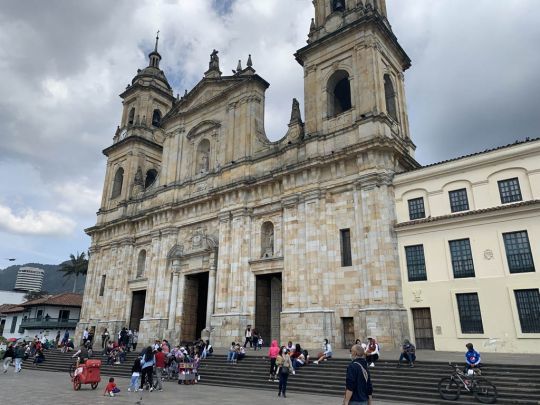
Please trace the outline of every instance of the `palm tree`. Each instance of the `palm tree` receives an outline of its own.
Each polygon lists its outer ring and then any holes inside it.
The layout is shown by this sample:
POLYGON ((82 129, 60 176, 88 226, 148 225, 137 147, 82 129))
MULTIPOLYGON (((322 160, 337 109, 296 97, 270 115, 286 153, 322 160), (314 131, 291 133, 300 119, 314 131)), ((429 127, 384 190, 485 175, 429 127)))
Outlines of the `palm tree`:
POLYGON ((76 290, 77 280, 79 275, 86 275, 88 268, 88 258, 87 260, 85 252, 79 253, 77 252, 76 256, 70 253, 70 261, 65 262, 61 264, 60 271, 65 272, 64 277, 69 277, 73 276, 75 277, 73 289, 74 294, 76 290))

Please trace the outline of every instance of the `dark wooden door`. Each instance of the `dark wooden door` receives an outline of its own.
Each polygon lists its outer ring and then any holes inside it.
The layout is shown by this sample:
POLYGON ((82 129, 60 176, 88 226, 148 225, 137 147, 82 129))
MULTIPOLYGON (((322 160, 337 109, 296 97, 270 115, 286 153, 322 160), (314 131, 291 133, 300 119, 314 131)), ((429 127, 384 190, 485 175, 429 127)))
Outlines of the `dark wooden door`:
POLYGON ((141 291, 137 291, 133 292, 131 311, 129 327, 132 330, 139 330, 140 321, 144 315, 144 310, 146 294, 146 289, 141 291))
POLYGON ((417 349, 422 349, 435 350, 432 323, 431 317, 430 308, 413 308, 412 311, 414 327, 415 338, 415 342, 417 349))
POLYGON ((343 340, 344 348, 350 348, 354 345, 355 341, 354 323, 354 319, 351 317, 344 317, 346 318, 342 318, 343 326, 343 340))

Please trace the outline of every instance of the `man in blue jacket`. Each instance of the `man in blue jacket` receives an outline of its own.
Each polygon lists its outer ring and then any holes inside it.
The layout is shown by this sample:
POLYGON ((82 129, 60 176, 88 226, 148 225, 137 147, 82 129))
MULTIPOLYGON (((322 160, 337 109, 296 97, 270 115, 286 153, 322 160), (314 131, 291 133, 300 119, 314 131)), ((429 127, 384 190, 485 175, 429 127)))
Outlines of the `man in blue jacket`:
POLYGON ((346 405, 372 405, 372 399, 373 389, 364 350, 361 345, 354 345, 351 349, 351 359, 352 361, 347 368, 346 381, 346 389, 343 404, 346 405))
POLYGON ((475 351, 472 343, 467 343, 466 346, 467 350, 468 350, 465 355, 466 363, 465 369, 466 373, 469 369, 479 368, 481 360, 480 354, 476 351, 475 351))

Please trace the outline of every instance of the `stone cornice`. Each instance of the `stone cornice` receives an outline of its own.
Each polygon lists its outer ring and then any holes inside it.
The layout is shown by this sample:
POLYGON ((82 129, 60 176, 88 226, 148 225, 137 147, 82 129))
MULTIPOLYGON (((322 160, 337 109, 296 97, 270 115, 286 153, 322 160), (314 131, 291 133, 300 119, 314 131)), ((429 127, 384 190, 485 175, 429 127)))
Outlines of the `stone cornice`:
POLYGON ((441 225, 442 224, 453 224, 471 220, 475 220, 479 218, 499 216, 532 211, 537 211, 540 207, 540 200, 530 200, 517 203, 508 204, 494 207, 456 213, 434 217, 430 217, 417 220, 398 223, 394 226, 397 232, 403 232, 409 230, 441 225))
POLYGON ((164 148, 160 145, 147 139, 137 135, 130 135, 122 140, 110 146, 102 151, 103 154, 108 157, 114 151, 121 148, 121 147, 126 146, 132 143, 141 143, 152 148, 161 153, 164 148))

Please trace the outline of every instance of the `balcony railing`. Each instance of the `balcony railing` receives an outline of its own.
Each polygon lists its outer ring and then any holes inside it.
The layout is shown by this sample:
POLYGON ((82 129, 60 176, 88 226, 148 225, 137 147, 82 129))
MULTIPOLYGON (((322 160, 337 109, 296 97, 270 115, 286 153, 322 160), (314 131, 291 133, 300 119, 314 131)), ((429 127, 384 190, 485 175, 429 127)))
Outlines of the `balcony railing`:
POLYGON ((74 329, 80 319, 51 318, 45 317, 39 318, 27 318, 22 320, 20 327, 26 329, 74 329))

